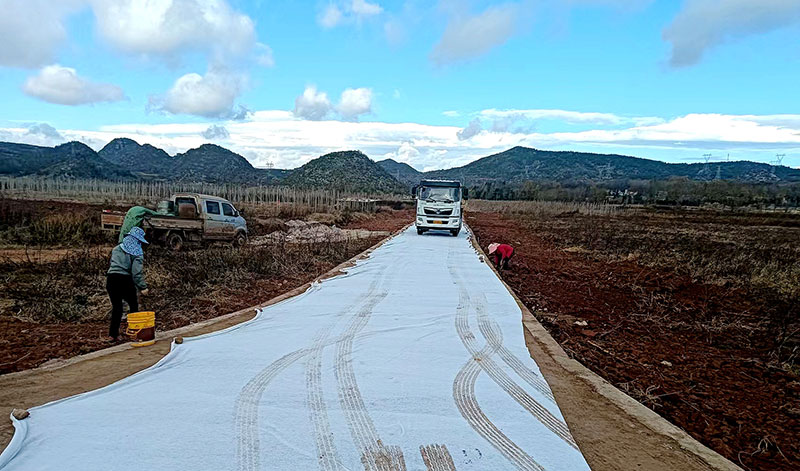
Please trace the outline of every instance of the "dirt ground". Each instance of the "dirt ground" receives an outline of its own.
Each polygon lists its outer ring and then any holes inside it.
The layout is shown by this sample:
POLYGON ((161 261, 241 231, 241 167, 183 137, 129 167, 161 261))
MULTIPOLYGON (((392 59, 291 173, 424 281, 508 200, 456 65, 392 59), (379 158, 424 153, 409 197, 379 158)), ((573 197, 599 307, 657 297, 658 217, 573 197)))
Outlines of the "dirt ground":
POLYGON ((764 307, 740 290, 697 282, 687 277, 639 265, 634 261, 623 260, 611 262, 594 258, 577 247, 559 247, 525 228, 518 221, 491 213, 471 213, 467 220, 483 247, 494 241, 511 243, 516 249, 511 269, 503 272, 504 279, 568 354, 653 410, 744 469, 761 470, 800 469, 800 384, 796 376, 765 361, 765 352, 755 352, 746 335, 736 331, 755 313, 763 312, 764 307), (712 314, 718 328, 696 328, 712 314), (666 298, 670 309, 661 309, 666 298))

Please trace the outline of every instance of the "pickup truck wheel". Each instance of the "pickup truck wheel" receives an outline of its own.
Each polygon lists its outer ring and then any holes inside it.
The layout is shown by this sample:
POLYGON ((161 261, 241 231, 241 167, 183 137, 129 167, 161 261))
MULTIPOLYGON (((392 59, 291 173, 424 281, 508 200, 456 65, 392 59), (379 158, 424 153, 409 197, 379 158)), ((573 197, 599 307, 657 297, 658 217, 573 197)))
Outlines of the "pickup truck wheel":
POLYGON ((459 229, 454 229, 450 231, 453 236, 458 236, 458 235, 460 231, 459 229))
POLYGON ((237 233, 233 240, 233 246, 236 248, 240 248, 246 245, 247 241, 247 236, 244 232, 241 232, 237 233))
POLYGON ((424 234, 425 230, 420 228, 417 228, 417 233, 420 235, 424 234))
POLYGON ((174 251, 180 251, 182 248, 184 243, 183 238, 181 234, 176 232, 171 232, 167 237, 166 242, 166 246, 170 249, 174 251))

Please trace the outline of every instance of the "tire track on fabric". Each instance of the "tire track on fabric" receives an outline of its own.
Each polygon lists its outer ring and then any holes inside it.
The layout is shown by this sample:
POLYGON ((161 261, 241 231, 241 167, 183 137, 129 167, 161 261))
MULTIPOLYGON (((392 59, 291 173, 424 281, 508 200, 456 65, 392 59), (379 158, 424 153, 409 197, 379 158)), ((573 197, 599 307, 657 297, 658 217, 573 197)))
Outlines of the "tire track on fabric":
MULTIPOLYGON (((487 314, 485 309, 478 310, 478 319, 479 329, 489 343, 495 346, 500 357, 514 372, 554 404, 556 403, 553 394, 548 385, 545 381, 523 363, 522 361, 503 345, 503 336, 502 331, 492 319, 487 314)), ((486 306, 485 297, 481 292, 483 299, 481 306, 486 306)))
POLYGON ((432 445, 420 446, 420 452, 428 471, 457 471, 453 459, 445 445, 434 444, 432 445))
MULTIPOLYGON (((480 365, 490 378, 510 396, 553 433, 569 445, 577 450, 578 448, 565 423, 555 416, 520 386, 489 356, 481 361, 480 365)), ((462 341, 469 352, 474 355, 478 350, 476 339, 469 326, 468 315, 466 314, 462 322, 457 324, 462 341)), ((454 267, 449 263, 451 274, 459 288, 459 296, 471 302, 469 292, 454 267)), ((488 316, 486 312, 485 296, 481 293, 476 299, 474 308, 478 319, 484 318, 484 322, 489 322, 488 316)), ((499 343, 490 341, 487 337, 487 344, 494 345, 493 352, 503 346, 499 343)), ((494 337, 497 341, 497 332, 494 337)))
MULTIPOLYGON (((475 385, 482 368, 481 364, 494 353, 492 345, 487 344, 478 352, 470 352, 471 357, 459 371, 454 379, 453 388, 453 396, 457 407, 462 415, 471 427, 520 470, 527 471, 545 471, 543 467, 539 464, 507 436, 487 417, 478 404, 475 394, 475 385)), ((470 332, 467 319, 470 308, 470 299, 464 290, 459 290, 459 301, 456 311, 456 329, 463 343, 472 343, 475 339, 474 335, 470 332)))
MULTIPOLYGON (((577 450, 577 446, 566 424, 554 415, 514 381, 496 362, 490 358, 480 364, 490 377, 516 401, 553 433, 577 450)), ((483 295, 476 297, 475 310, 478 319, 484 318, 487 323, 488 319, 483 295)), ((495 345, 495 351, 499 351, 501 345, 495 345)), ((487 339, 487 343, 492 343, 487 339)))
POLYGON ((306 369, 307 401, 311 423, 313 428, 314 440, 320 469, 324 471, 336 471, 345 469, 341 464, 333 439, 333 434, 330 427, 322 385, 322 352, 324 347, 325 333, 320 333, 310 351, 305 365, 306 369))
MULTIPOLYGON (((235 405, 234 424, 237 441, 237 468, 241 471, 255 471, 260 469, 259 405, 264 392, 276 376, 300 359, 314 352, 315 347, 321 349, 341 340, 344 336, 340 336, 326 340, 327 335, 338 323, 340 318, 355 309, 364 302, 364 297, 340 311, 335 322, 321 332, 312 347, 302 348, 286 354, 268 365, 250 380, 241 390, 235 405)), ((381 270, 373 280, 365 297, 368 299, 372 297, 383 276, 385 270, 381 270)), ((315 432, 315 443, 326 440, 317 435, 324 426, 316 422, 311 421, 315 432)), ((334 453, 331 458, 338 463, 338 459, 334 453)), ((324 401, 321 408, 317 412, 324 411, 324 401)))
POLYGON ((337 347, 335 365, 335 374, 338 384, 339 399, 353 440, 361 454, 361 461, 366 471, 406 471, 406 466, 402 450, 398 447, 384 445, 374 424, 365 404, 358 385, 353 367, 352 358, 353 345, 355 337, 366 327, 373 313, 374 308, 388 295, 388 290, 385 286, 381 291, 366 302, 352 320, 337 347))

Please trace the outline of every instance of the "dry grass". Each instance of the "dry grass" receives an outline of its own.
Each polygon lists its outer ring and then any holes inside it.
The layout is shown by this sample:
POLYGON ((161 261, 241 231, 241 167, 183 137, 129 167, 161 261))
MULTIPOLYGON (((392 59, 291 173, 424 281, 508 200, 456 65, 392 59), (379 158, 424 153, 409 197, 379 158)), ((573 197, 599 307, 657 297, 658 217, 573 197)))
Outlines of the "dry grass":
MULTIPOLYGON (((642 265, 687 276, 695 281, 743 291, 768 308, 754 321, 758 328, 768 330, 774 338, 773 355, 787 368, 794 369, 799 355, 798 338, 800 331, 800 241, 800 216, 792 214, 750 213, 729 213, 710 210, 676 210, 660 211, 643 208, 618 209, 612 206, 576 203, 522 202, 472 202, 481 211, 496 211, 518 220, 538 236, 568 252, 584 254, 605 261, 634 261, 642 265)), ((644 298, 642 311, 656 317, 667 304, 663 300, 644 298)), ((705 328, 719 332, 740 327, 720 324, 719 319, 712 317, 696 321, 705 328)))
POLYGON ((619 206, 599 203, 589 203, 546 201, 510 201, 488 200, 469 200, 466 207, 469 211, 497 213, 512 215, 523 215, 537 217, 566 215, 575 214, 596 216, 617 214, 623 210, 619 206))
MULTIPOLYGON (((196 310, 208 305, 223 305, 228 299, 254 288, 260 280, 300 280, 323 269, 337 264, 371 245, 375 240, 367 239, 292 245, 275 244, 237 249, 226 247, 215 247, 204 250, 173 252, 155 247, 148 250, 145 256, 145 274, 153 294, 144 300, 148 309, 158 311, 161 322, 181 324, 193 317, 196 310)), ((27 261, 0 261, 0 284, 4 288, 0 305, 0 316, 9 316, 23 321, 40 323, 77 322, 107 318, 109 306, 105 289, 105 273, 108 267, 108 254, 104 251, 84 249, 76 251, 57 261, 45 264, 27 261)))

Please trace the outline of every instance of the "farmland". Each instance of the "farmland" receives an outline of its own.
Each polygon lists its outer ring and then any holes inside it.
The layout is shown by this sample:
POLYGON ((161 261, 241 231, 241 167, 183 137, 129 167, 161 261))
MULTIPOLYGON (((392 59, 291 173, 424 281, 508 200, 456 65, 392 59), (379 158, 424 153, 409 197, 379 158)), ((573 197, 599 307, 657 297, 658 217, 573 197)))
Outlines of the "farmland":
POLYGON ((702 210, 623 208, 610 206, 563 203, 470 201, 468 221, 484 247, 491 242, 509 242, 517 249, 511 268, 502 276, 569 354, 606 378, 610 382, 745 469, 796 469, 800 464, 800 449, 796 440, 800 415, 799 321, 800 291, 800 216, 791 213, 725 212, 702 210))
MULTIPOLYGON (((410 211, 383 206, 369 205, 336 207, 330 198, 325 205, 320 193, 298 192, 293 195, 306 203, 245 203, 237 205, 248 221, 252 243, 237 251, 225 243, 175 253, 156 246, 147 248, 145 272, 152 294, 140 298, 143 308, 157 311, 159 330, 174 328, 214 317, 257 304, 305 283, 372 245, 386 234, 403 226, 410 220, 410 211), (303 239, 292 237, 286 222, 296 221, 293 227, 313 228, 313 238, 303 239)), ((108 267, 108 254, 117 237, 99 229, 99 215, 102 208, 125 209, 125 202, 92 203, 70 200, 37 200, 0 198, 0 267, 2 291, 0 298, 0 374, 31 368, 53 359, 69 357, 107 347, 109 343, 104 340, 110 307, 105 289, 105 272, 108 267)))

